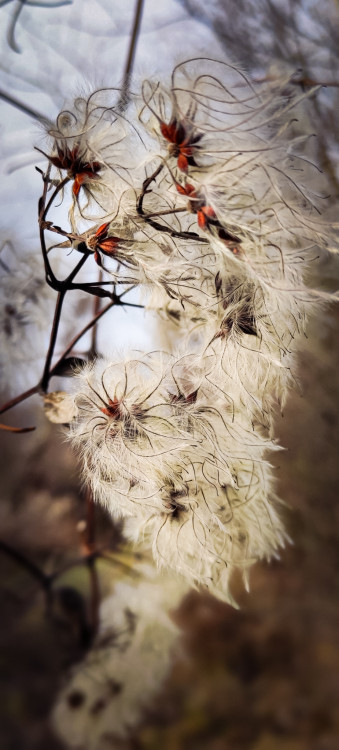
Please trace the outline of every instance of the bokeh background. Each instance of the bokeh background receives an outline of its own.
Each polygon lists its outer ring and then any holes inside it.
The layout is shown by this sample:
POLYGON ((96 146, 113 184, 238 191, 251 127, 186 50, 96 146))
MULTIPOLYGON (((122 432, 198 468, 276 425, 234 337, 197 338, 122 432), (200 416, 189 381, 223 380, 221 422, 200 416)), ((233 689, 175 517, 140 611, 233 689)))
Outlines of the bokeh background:
MULTIPOLYGON (((234 590, 241 609, 235 610, 206 595, 191 591, 172 615, 182 632, 168 677, 143 719, 126 740, 104 739, 99 749, 180 750, 337 750, 339 743, 339 609, 338 605, 339 535, 338 476, 339 423, 339 308, 334 303, 311 320, 297 360, 300 387, 291 393, 283 415, 276 411, 276 437, 285 450, 274 456, 278 493, 285 503, 283 511, 292 542, 274 562, 253 567, 249 595, 235 582, 234 590)), ((0 2, 1 245, 12 242, 21 261, 37 244, 36 204, 41 189, 33 146, 42 144, 43 132, 35 118, 13 105, 13 99, 45 116, 54 117, 67 99, 85 85, 117 85, 121 81, 135 10, 135 1, 81 0, 65 3, 0 2)), ((136 81, 143 75, 167 73, 176 61, 194 56, 210 56, 238 61, 256 77, 303 68, 304 78, 338 85, 339 6, 336 0, 280 2, 276 0, 212 0, 208 4, 195 0, 169 0, 166 4, 145 0, 134 66, 136 81)), ((7 750, 56 750, 65 746, 52 729, 51 710, 71 667, 86 654, 86 612, 56 596, 48 618, 41 586, 19 562, 1 552, 1 672, 0 701, 1 747, 7 750)), ((2 496, 0 509, 1 539, 47 572, 66 565, 79 555, 79 522, 84 517, 85 493, 81 486, 77 462, 59 429, 45 420, 36 396, 11 413, 10 424, 38 424, 38 430, 28 435, 1 434, 2 496)), ((339 188, 338 147, 338 86, 328 86, 308 102, 305 117, 317 134, 318 157, 328 180, 329 198, 335 217, 339 188)), ((100 347, 108 350, 153 341, 162 334, 143 312, 132 316, 114 309, 109 324, 100 331, 100 347)), ((42 350, 33 360, 19 361, 20 341, 11 350, 3 337, 2 354, 7 375, 2 401, 34 383, 44 349, 51 311, 47 303, 45 333, 29 329, 29 337, 41 336, 42 350)), ((57 584, 77 591, 86 608, 89 584, 87 567, 80 565, 64 572, 57 584)), ((339 289, 339 260, 333 256, 318 264, 313 282, 325 290, 339 289)), ((95 522, 100 543, 121 551, 121 532, 98 507, 95 522)), ((4 331, 10 270, 2 264, 1 294, 4 299, 0 320, 4 331)), ((112 578, 121 576, 121 566, 113 570, 102 564, 99 571, 103 591, 109 590, 112 578)), ((87 314, 79 299, 69 313, 68 326, 70 331, 76 317, 87 314)), ((133 560, 133 552, 124 550, 120 561, 133 560)))

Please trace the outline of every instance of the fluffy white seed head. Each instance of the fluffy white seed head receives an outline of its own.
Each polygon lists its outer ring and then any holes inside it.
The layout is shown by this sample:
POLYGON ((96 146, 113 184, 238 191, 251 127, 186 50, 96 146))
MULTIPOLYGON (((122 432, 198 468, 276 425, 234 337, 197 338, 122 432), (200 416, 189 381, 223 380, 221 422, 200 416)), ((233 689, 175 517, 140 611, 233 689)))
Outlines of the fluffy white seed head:
POLYGON ((192 586, 208 590, 220 599, 236 605, 231 591, 232 574, 237 570, 241 571, 246 586, 248 586, 248 570, 258 559, 274 557, 287 538, 278 510, 279 504, 272 490, 271 472, 268 463, 256 464, 248 460, 238 461, 237 486, 206 483, 205 477, 196 471, 195 478, 175 485, 168 483, 163 489, 164 508, 162 514, 153 513, 148 520, 140 521, 136 516, 127 520, 124 527, 126 536, 136 542, 150 546, 157 564, 164 569, 171 568, 182 576, 192 586))
POLYGON ((108 740, 114 743, 128 736, 130 732, 142 719, 147 709, 151 706, 169 671, 179 633, 168 612, 176 606, 186 591, 176 579, 163 575, 156 575, 150 566, 144 567, 136 585, 125 581, 117 584, 113 593, 103 601, 100 610, 101 627, 94 646, 84 661, 76 668, 60 694, 53 710, 53 724, 58 736, 62 738, 68 747, 78 748, 84 746, 90 750, 99 750, 108 740))

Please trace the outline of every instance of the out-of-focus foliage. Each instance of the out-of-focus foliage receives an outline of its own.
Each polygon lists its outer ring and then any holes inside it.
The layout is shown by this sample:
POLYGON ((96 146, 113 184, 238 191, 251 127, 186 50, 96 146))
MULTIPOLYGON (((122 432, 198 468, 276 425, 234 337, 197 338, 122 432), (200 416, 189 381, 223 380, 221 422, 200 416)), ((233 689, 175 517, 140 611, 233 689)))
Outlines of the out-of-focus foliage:
POLYGON ((256 76, 264 77, 278 70, 289 72, 300 71, 300 78, 337 85, 322 90, 310 103, 309 115, 312 126, 317 134, 317 145, 323 165, 331 182, 331 190, 338 194, 339 184, 338 149, 339 133, 337 114, 339 105, 338 73, 339 67, 339 16, 337 0, 325 0, 320 4, 314 0, 290 0, 286 2, 279 0, 213 0, 207 5, 201 0, 179 0, 186 9, 213 29, 224 49, 256 76))

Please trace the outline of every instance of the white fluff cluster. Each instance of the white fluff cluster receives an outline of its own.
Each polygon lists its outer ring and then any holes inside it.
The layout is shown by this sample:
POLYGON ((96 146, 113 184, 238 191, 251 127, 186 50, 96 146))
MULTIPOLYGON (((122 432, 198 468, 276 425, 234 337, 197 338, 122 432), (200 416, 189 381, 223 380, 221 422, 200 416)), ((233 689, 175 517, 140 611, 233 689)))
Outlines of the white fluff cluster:
POLYGON ((146 541, 152 548, 154 558, 161 567, 169 567, 182 574, 193 585, 202 585, 226 600, 232 600, 229 585, 230 574, 238 567, 244 574, 255 559, 273 556, 284 541, 285 535, 277 513, 277 502, 271 487, 271 471, 265 457, 267 450, 276 448, 275 444, 254 428, 236 401, 237 391, 224 391, 210 379, 215 367, 214 356, 203 359, 192 354, 180 357, 153 353, 114 364, 101 359, 83 369, 75 378, 75 401, 79 414, 70 427, 72 441, 81 451, 86 482, 90 484, 95 498, 106 506, 115 518, 126 518, 125 534, 136 542, 146 541))
POLYGON ((37 149, 48 157, 51 166, 57 169, 60 176, 72 183, 71 194, 71 205, 69 214, 73 230, 78 226, 79 219, 94 220, 98 218, 106 218, 108 214, 115 213, 123 191, 132 185, 130 173, 138 167, 134 154, 136 150, 135 143, 139 138, 137 132, 128 124, 116 105, 120 93, 112 89, 102 88, 87 96, 83 95, 76 98, 71 105, 59 113, 55 125, 48 130, 48 153, 41 149, 37 149))
POLYGON ((100 632, 92 649, 86 658, 75 670, 70 680, 62 690, 53 711, 53 725, 57 733, 66 743, 68 747, 90 750, 101 750, 108 746, 114 747, 116 742, 130 734, 132 728, 140 722, 162 684, 170 668, 173 650, 178 637, 178 630, 168 615, 169 611, 186 591, 167 576, 155 576, 151 566, 142 569, 142 579, 136 586, 125 581, 117 584, 112 594, 102 601, 100 613, 100 632))
MULTIPOLYGON (((207 587, 220 598, 231 601, 230 574, 238 567, 247 581, 247 569, 256 559, 275 555, 285 538, 267 456, 276 446, 272 440, 274 406, 283 402, 295 376, 294 358, 309 313, 328 298, 307 286, 307 278, 314 259, 334 244, 331 227, 322 212, 324 193, 319 170, 312 163, 309 134, 304 134, 298 121, 305 96, 287 78, 256 84, 234 65, 199 58, 176 65, 167 86, 159 81, 145 81, 126 116, 107 104, 107 90, 75 102, 72 112, 59 116, 50 163, 73 179, 71 219, 75 228, 94 197, 105 221, 88 228, 80 237, 108 279, 125 286, 139 286, 148 297, 148 304, 175 332, 177 354, 132 354, 122 362, 96 361, 75 375, 77 417, 71 428, 72 441, 82 454, 85 479, 91 486, 97 500, 108 507, 113 516, 126 519, 126 535, 149 545, 158 564, 179 571, 192 584, 207 587), (137 107, 138 117, 130 121, 137 107)), ((80 249, 78 236, 73 247, 80 249)))

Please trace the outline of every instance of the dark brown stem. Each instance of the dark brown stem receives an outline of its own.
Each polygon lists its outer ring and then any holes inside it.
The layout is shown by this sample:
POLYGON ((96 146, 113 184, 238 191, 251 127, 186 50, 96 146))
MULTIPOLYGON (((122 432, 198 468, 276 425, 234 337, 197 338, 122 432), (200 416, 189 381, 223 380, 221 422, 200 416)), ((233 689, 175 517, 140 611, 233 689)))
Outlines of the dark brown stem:
POLYGON ((51 333, 49 346, 45 362, 44 369, 41 380, 41 390, 46 393, 48 387, 50 376, 50 370, 51 362, 53 357, 56 340, 61 316, 62 307, 66 291, 64 290, 58 293, 54 316, 51 333))
POLYGON ((103 289, 103 288, 90 283, 89 284, 85 283, 83 284, 79 283, 71 286, 71 290, 79 289, 93 296, 102 298, 107 299, 115 300, 115 296, 114 292, 107 290, 103 289))
POLYGON ((146 194, 148 190, 149 185, 154 181, 161 172, 165 164, 161 163, 153 173, 149 177, 144 180, 142 187, 141 193, 138 199, 137 204, 137 210, 138 214, 144 217, 143 205, 143 201, 146 194))
MULTIPOLYGON (((339 82, 333 81, 318 81, 311 78, 307 76, 302 76, 298 77, 293 77, 290 81, 291 84, 298 85, 306 87, 339 87, 339 82)), ((258 78, 254 79, 256 83, 274 82, 275 78, 271 76, 266 76, 262 78, 258 78)))
POLYGON ((60 323, 62 307, 65 296, 74 278, 86 261, 89 255, 84 255, 76 266, 62 284, 62 288, 58 294, 52 327, 49 347, 47 352, 43 374, 41 380, 40 387, 43 392, 47 391, 48 386, 51 375, 50 369, 60 323))
POLYGON ((197 233, 177 231, 160 223, 153 220, 152 216, 163 215, 167 213, 174 213, 177 211, 185 211, 188 209, 180 209, 161 212, 154 214, 145 214, 143 207, 143 200, 148 191, 149 185, 155 180, 162 170, 165 164, 161 163, 151 176, 144 180, 139 198, 138 197, 136 208, 139 215, 157 231, 169 233, 172 236, 177 238, 197 241, 198 239, 200 243, 208 244, 209 240, 201 237, 197 233))
POLYGON ((33 395, 38 393, 40 388, 39 383, 16 397, 11 399, 4 404, 0 409, 0 414, 4 413, 33 395))
POLYGON ((57 196, 63 189, 71 179, 67 176, 61 180, 56 187, 49 199, 47 205, 43 204, 40 208, 39 219, 40 222, 44 222, 49 211, 54 201, 57 196))
POLYGON ((126 307, 130 307, 142 309, 146 309, 144 305, 138 303, 122 302, 119 296, 116 295, 114 291, 105 291, 102 287, 106 284, 103 281, 100 286, 95 286, 95 282, 85 282, 85 283, 74 284, 69 288, 72 290, 81 290, 96 297, 107 298, 111 299, 116 305, 122 305, 126 307))
POLYGON ((121 96, 118 105, 118 109, 122 112, 125 110, 128 103, 130 83, 133 66, 137 43, 141 25, 141 21, 143 6, 143 0, 136 0, 135 10, 133 24, 125 67, 123 76, 121 96))
POLYGON ((164 232, 169 234, 173 237, 185 240, 193 240, 196 242, 198 241, 203 244, 208 244, 209 240, 201 237, 198 233, 192 232, 178 231, 157 222, 150 218, 148 218, 147 214, 143 214, 143 217, 146 223, 148 223, 155 229, 160 232, 164 232))
POLYGON ((44 262, 47 282, 55 289, 60 289, 60 282, 56 277, 52 269, 49 261, 44 232, 46 228, 46 217, 48 212, 59 192, 61 192, 66 185, 70 181, 70 177, 66 177, 59 182, 48 201, 46 206, 46 201, 51 165, 49 164, 46 174, 44 177, 44 185, 43 194, 39 200, 38 209, 39 213, 38 217, 41 248, 44 262))
POLYGON ((37 120, 46 126, 51 126, 52 122, 47 118, 35 110, 29 107, 11 95, 1 90, 0 91, 0 98, 21 111, 33 119, 37 120))
POLYGON ((38 215, 39 227, 40 241, 42 253, 45 269, 46 279, 47 283, 53 286, 57 285, 57 280, 51 267, 49 260, 45 241, 44 230, 44 221, 43 217, 45 209, 45 204, 49 181, 49 177, 51 168, 51 165, 48 165, 47 171, 43 178, 43 193, 39 200, 38 207, 39 217, 38 215))
POLYGON ((90 251, 86 251, 83 255, 76 266, 68 276, 62 283, 66 291, 69 291, 71 287, 72 282, 75 277, 81 269, 87 260, 90 255, 90 251))
POLYGON ((318 86, 323 87, 339 87, 339 82, 329 81, 323 82, 325 81, 317 81, 306 76, 295 80, 292 80, 292 83, 303 86, 308 87, 314 87, 318 86))
POLYGON ((14 433, 25 433, 30 432, 35 430, 36 428, 35 426, 27 427, 16 427, 0 423, 0 430, 7 431, 14 433))
POLYGON ((63 230, 58 226, 49 221, 44 221, 46 222, 42 222, 43 226, 43 229, 67 237, 71 241, 85 242, 85 237, 74 233, 63 230))
POLYGON ((96 560, 100 553, 92 553, 84 556, 79 560, 73 562, 62 568, 50 575, 45 574, 40 568, 22 553, 6 543, 0 540, 0 551, 13 560, 35 579, 46 594, 47 609, 50 601, 51 588, 53 583, 67 570, 76 566, 87 564, 90 578, 90 608, 91 628, 94 636, 98 629, 99 621, 100 591, 98 574, 96 568, 96 560))
POLYGON ((71 290, 72 289, 81 289, 84 291, 90 287, 97 287, 99 288, 109 286, 115 286, 117 282, 116 280, 113 280, 109 281, 99 281, 85 282, 76 284, 72 284, 71 290))
POLYGON ((50 371, 50 377, 52 377, 55 371, 60 366, 63 361, 71 352, 74 348, 77 343, 108 310, 114 306, 115 302, 111 302, 101 310, 79 333, 72 341, 62 355, 58 361, 50 371))
POLYGON ((50 584, 50 577, 46 575, 42 570, 31 561, 22 553, 12 547, 5 542, 0 540, 0 550, 5 554, 10 557, 14 560, 37 580, 46 589, 50 584))
POLYGON ((187 208, 186 207, 182 207, 180 208, 170 209, 145 215, 145 219, 149 219, 155 217, 160 217, 166 215, 187 212, 187 208))
MULTIPOLYGON (((114 306, 115 302, 113 301, 106 306, 80 331, 67 348, 54 366, 49 370, 49 379, 53 376, 55 371, 59 368, 61 364, 78 342, 91 328, 108 310, 114 306)), ((1 414, 14 407, 30 397, 40 392, 41 388, 40 381, 39 383, 16 397, 6 402, 0 409, 0 414, 1 414)), ((120 304, 126 304, 125 302, 120 304)))
POLYGON ((145 306, 141 304, 136 303, 122 302, 119 300, 120 301, 116 304, 122 305, 126 307, 130 307, 138 309, 145 309, 145 306))

